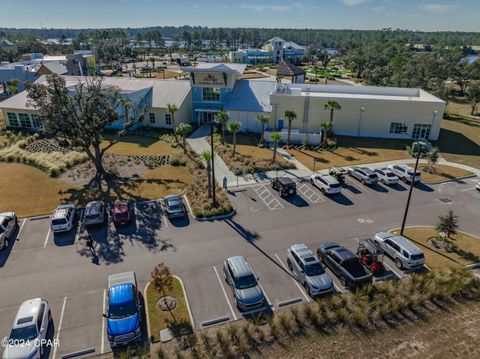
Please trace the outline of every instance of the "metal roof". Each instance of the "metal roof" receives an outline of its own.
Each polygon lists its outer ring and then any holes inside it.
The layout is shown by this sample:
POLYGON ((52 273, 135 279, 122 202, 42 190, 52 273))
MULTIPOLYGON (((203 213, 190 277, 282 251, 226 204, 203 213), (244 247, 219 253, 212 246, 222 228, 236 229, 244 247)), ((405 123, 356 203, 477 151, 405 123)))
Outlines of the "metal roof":
POLYGON ((257 80, 255 81, 244 79, 237 81, 227 103, 225 104, 224 108, 225 110, 258 112, 269 112, 273 109, 270 103, 270 94, 276 89, 276 81, 264 80, 263 81, 257 80))
POLYGON ((237 72, 241 74, 245 71, 247 64, 235 63, 199 63, 194 66, 184 67, 182 68, 184 72, 201 72, 205 71, 222 72, 237 72))

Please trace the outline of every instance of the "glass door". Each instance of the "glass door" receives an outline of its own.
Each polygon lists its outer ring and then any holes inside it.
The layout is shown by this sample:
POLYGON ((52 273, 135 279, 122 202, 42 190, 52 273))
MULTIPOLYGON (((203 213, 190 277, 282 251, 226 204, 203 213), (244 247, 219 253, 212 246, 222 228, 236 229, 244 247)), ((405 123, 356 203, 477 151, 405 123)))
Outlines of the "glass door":
POLYGON ((415 139, 429 139, 431 129, 431 125, 429 124, 415 124, 413 130, 412 137, 415 139))

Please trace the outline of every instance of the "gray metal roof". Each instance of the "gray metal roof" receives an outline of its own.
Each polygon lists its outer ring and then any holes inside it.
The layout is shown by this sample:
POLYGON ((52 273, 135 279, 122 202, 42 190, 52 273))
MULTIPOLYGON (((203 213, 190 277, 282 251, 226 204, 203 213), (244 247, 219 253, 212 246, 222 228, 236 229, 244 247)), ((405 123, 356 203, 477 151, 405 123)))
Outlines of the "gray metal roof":
POLYGON ((274 92, 276 87, 276 82, 269 80, 255 80, 255 81, 243 79, 237 81, 228 101, 224 107, 225 110, 237 111, 260 112, 271 112, 272 108, 270 101, 270 94, 274 92))
POLYGON ((51 62, 47 62, 43 64, 42 65, 46 67, 48 69, 53 73, 55 73, 59 75, 63 75, 68 73, 68 71, 66 65, 63 61, 55 61, 51 62))

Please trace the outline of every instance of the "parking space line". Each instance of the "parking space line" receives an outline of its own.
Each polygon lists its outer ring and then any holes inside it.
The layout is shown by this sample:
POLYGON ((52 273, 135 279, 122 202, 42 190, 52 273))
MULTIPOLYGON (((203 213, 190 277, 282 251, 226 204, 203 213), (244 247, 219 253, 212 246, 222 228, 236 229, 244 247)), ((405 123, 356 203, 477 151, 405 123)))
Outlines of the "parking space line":
POLYGON ((394 268, 389 265, 384 261, 384 265, 393 273, 400 279, 404 277, 406 276, 403 274, 398 273, 394 268))
POLYGON ((45 240, 44 245, 43 247, 46 248, 51 232, 51 228, 49 227, 47 235, 45 240))
POLYGON ((106 289, 104 289, 103 292, 103 300, 102 319, 102 323, 101 342, 101 349, 100 354, 103 354, 104 352, 104 343, 105 325, 105 317, 103 317, 103 314, 105 314, 106 304, 106 289))
POLYGON ((275 311, 274 305, 270 300, 261 284, 259 280, 258 282, 258 286, 259 285, 266 299, 269 304, 269 305, 273 312, 274 311, 275 311))
POLYGON ((284 207, 280 202, 270 191, 265 185, 261 185, 261 186, 252 187, 255 192, 258 196, 270 210, 282 209, 284 207))
POLYGON ((299 192, 305 197, 312 203, 321 203, 325 202, 325 199, 319 194, 311 188, 305 183, 302 183, 298 188, 299 192))
MULTIPOLYGON (((296 279, 292 276, 291 278, 306 300, 308 302, 312 301, 311 300, 311 299, 304 291, 296 279)), ((279 262, 284 268, 286 271, 290 272, 278 255, 278 254, 274 253, 275 256, 279 262)))
POLYGON ((26 218, 24 218, 20 227, 17 235, 17 240, 20 236, 20 234, 25 224, 26 220, 26 218))
MULTIPOLYGON (((65 309, 67 298, 67 296, 65 296, 63 302, 61 313, 59 321, 57 333, 56 338, 56 342, 59 342, 59 339, 62 325, 65 309)), ((55 359, 58 346, 56 345, 55 344, 54 349, 52 359, 55 359)))
POLYGON ((218 280, 221 287, 226 300, 230 310, 233 316, 234 320, 237 320, 237 317, 229 300, 225 289, 223 285, 222 281, 219 275, 215 266, 213 266, 213 268, 217 277, 218 280))

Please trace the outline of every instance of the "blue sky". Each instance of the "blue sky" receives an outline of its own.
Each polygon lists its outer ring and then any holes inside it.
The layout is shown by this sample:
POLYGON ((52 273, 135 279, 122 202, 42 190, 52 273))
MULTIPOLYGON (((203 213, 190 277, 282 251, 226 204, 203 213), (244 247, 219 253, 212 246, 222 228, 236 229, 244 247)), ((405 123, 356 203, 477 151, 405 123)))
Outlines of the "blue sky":
POLYGON ((293 0, 289 1, 281 0, 227 0, 221 1, 205 0, 44 0, 0 0, 0 27, 67 27, 74 28, 97 27, 143 27, 159 25, 192 25, 238 27, 272 27, 342 29, 378 29, 387 27, 417 30, 441 30, 480 31, 480 0, 474 0, 293 0))

